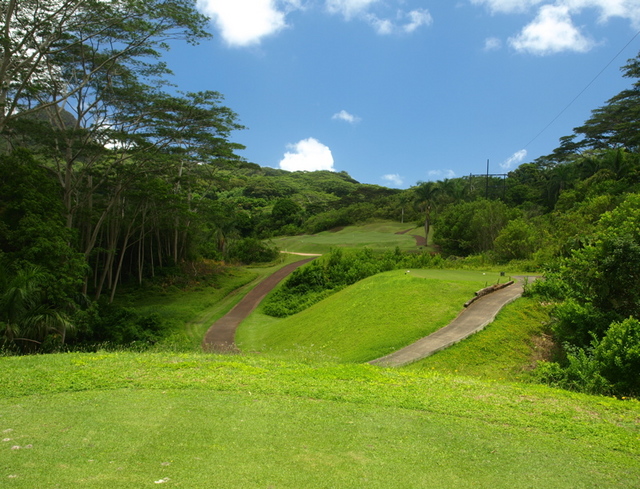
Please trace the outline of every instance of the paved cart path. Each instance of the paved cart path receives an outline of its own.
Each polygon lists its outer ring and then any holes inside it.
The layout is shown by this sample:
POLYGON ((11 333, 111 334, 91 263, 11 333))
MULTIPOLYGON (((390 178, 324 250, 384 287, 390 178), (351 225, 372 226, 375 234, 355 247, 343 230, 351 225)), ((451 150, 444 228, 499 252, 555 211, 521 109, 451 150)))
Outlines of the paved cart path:
POLYGON ((484 296, 478 299, 460 313, 451 323, 428 336, 421 339, 412 344, 386 356, 367 362, 373 365, 392 367, 402 366, 424 358, 466 338, 480 330, 493 321, 495 317, 504 306, 520 297, 523 292, 523 278, 519 278, 514 284, 484 296))
POLYGON ((203 350, 209 352, 230 353, 238 351, 235 341, 235 332, 238 326, 260 303, 264 298, 278 283, 289 275, 296 269, 314 259, 317 255, 292 263, 283 267, 264 279, 257 285, 239 302, 224 316, 218 320, 210 327, 205 335, 202 345, 203 350))

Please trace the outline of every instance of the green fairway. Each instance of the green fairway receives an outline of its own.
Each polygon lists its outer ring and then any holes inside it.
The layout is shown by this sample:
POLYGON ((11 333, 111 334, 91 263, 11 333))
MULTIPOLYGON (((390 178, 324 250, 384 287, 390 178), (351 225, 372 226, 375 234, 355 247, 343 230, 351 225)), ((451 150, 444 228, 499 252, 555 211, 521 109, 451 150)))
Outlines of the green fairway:
POLYGON ((390 222, 379 222, 357 226, 350 226, 338 230, 321 232, 315 235, 287 236, 273 239, 274 244, 284 251, 311 253, 327 253, 332 248, 340 247, 355 248, 369 247, 374 250, 388 250, 398 247, 402 250, 416 250, 420 249, 412 235, 424 236, 424 228, 416 228, 412 223, 400 223, 388 221, 390 222), (404 234, 397 233, 408 231, 404 234))
POLYGON ((200 488, 259 488, 464 487, 519 488, 631 487, 640 477, 640 450, 639 435, 640 403, 571 393, 537 386, 504 384, 433 374, 416 374, 361 365, 303 364, 240 356, 228 357, 201 354, 99 353, 0 358, 0 482, 6 488, 81 487, 106 489, 156 486, 200 488))
POLYGON ((241 324, 236 335, 236 341, 242 350, 248 352, 258 351, 297 359, 309 357, 351 362, 363 362, 383 356, 435 331, 449 323, 463 308, 464 303, 473 297, 475 291, 501 279, 498 273, 458 270, 397 270, 370 277, 357 283, 298 314, 284 319, 276 319, 260 313, 260 309, 241 324))

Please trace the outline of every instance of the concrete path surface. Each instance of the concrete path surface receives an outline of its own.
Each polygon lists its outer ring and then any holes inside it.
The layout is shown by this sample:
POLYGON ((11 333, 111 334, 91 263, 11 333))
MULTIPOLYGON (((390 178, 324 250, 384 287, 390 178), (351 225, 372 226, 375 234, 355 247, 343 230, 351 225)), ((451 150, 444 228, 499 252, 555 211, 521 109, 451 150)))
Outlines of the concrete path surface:
POLYGON ((383 357, 367 362, 373 365, 392 367, 402 366, 420 360, 452 345, 479 331, 492 322, 497 314, 504 306, 520 297, 523 292, 523 279, 519 278, 514 284, 489 294, 478 299, 462 311, 451 323, 428 336, 423 338, 412 344, 383 357))

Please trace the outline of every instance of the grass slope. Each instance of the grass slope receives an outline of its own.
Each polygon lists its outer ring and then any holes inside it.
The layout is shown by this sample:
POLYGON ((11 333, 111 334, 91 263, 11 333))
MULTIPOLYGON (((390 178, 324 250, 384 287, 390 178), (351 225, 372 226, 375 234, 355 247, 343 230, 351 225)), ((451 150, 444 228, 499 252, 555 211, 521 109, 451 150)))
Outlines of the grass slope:
POLYGON ((312 235, 288 236, 273 239, 274 244, 284 251, 311 253, 328 253, 331 248, 340 247, 357 248, 368 247, 374 250, 392 250, 398 247, 402 250, 414 250, 418 249, 415 238, 410 235, 424 235, 424 230, 420 228, 413 228, 414 224, 385 221, 356 226, 350 226, 334 231, 327 231, 312 235), (409 230, 406 234, 396 234, 409 230))
POLYGON ((538 386, 506 384, 431 373, 421 374, 362 365, 312 364, 273 361, 258 357, 226 357, 200 354, 100 353, 0 358, 0 486, 10 488, 59 487, 117 488, 146 487, 165 482, 166 487, 210 488, 291 488, 484 487, 489 488, 562 487, 632 487, 640 478, 640 402, 575 394, 538 386))
POLYGON ((301 260, 300 256, 282 255, 276 263, 259 266, 239 268, 226 268, 219 277, 215 286, 203 285, 181 290, 175 287, 169 287, 167 291, 158 290, 152 291, 146 290, 141 294, 139 289, 128 291, 117 298, 116 305, 135 308, 140 314, 158 313, 171 327, 171 332, 155 347, 162 350, 189 351, 199 350, 205 333, 212 324, 230 310, 262 280, 287 264, 301 260))
POLYGON ((497 282, 500 278, 497 273, 455 270, 412 270, 408 273, 398 270, 370 277, 357 283, 298 314, 284 319, 277 319, 261 314, 259 310, 242 323, 236 333, 236 342, 243 351, 259 351, 263 353, 274 353, 292 358, 315 357, 347 362, 363 362, 383 356, 409 344, 443 327, 458 315, 466 301, 473 297, 474 292, 488 284, 497 282))
POLYGON ((501 311, 493 322, 481 331, 463 341, 420 361, 404 367, 414 371, 435 370, 445 373, 479 376, 485 378, 514 381, 526 380, 536 361, 552 359, 553 346, 546 335, 548 331, 550 306, 544 306, 534 299, 524 297, 513 303, 509 304, 501 311))

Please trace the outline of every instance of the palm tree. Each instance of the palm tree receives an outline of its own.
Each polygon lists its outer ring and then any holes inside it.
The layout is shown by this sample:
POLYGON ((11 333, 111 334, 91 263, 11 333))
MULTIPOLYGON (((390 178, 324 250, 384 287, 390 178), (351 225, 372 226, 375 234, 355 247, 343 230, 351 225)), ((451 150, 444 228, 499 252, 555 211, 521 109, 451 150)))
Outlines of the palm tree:
POLYGON ((6 267, 0 265, 0 342, 5 346, 18 346, 21 351, 31 351, 39 346, 50 333, 59 335, 61 343, 64 344, 67 331, 73 327, 66 313, 62 311, 47 300, 47 295, 42 285, 45 275, 38 267, 30 267, 19 271, 14 275, 9 274, 6 267))
POLYGON ((418 182, 418 186, 413 189, 416 197, 416 202, 425 215, 425 223, 424 225, 426 242, 428 244, 430 228, 431 228, 432 215, 432 211, 435 210, 436 198, 440 190, 439 182, 427 181, 429 182, 418 182))

